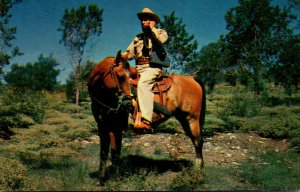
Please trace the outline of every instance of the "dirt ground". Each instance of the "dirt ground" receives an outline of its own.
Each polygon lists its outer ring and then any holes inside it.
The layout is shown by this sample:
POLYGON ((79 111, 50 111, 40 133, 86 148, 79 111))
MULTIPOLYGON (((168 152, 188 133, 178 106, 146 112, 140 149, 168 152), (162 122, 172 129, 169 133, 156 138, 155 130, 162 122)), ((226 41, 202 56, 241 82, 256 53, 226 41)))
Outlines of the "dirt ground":
MULTIPOLYGON (((288 149, 288 142, 285 140, 275 140, 268 138, 263 138, 256 134, 242 133, 218 133, 211 137, 205 137, 204 140, 203 153, 205 164, 209 166, 238 166, 243 161, 248 159, 250 160, 254 160, 256 154, 271 151, 283 151, 288 149)), ((173 134, 165 133, 156 133, 152 134, 137 134, 129 138, 123 138, 123 148, 127 149, 132 156, 137 154, 157 159, 170 158, 174 160, 188 160, 193 161, 195 158, 194 148, 190 139, 183 133, 177 133, 173 134)), ((95 135, 86 140, 82 141, 82 145, 88 145, 91 143, 99 143, 99 138, 95 135)))

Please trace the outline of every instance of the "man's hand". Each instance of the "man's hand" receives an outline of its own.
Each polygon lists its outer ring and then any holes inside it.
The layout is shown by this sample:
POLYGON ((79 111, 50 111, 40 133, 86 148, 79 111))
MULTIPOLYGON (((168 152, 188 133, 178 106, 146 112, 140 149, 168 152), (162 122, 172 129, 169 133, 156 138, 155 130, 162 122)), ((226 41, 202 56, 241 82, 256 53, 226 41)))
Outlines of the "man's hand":
POLYGON ((148 37, 152 31, 150 27, 148 25, 147 27, 143 27, 143 31, 148 37))
POLYGON ((156 23, 155 21, 154 21, 150 21, 150 24, 149 24, 151 31, 154 27, 155 29, 156 23))

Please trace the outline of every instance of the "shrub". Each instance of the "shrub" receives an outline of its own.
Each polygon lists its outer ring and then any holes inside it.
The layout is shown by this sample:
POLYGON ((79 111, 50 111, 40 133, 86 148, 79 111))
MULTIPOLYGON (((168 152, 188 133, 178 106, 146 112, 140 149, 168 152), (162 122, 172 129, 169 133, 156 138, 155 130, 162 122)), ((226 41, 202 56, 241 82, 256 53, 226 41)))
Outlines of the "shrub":
POLYGON ((255 95, 251 93, 244 93, 241 92, 234 94, 232 98, 230 98, 224 108, 224 112, 222 113, 228 113, 229 115, 243 117, 252 117, 258 115, 261 110, 262 106, 262 103, 261 98, 259 95, 255 95))
POLYGON ((26 149, 20 150, 17 155, 18 158, 25 164, 29 167, 33 169, 57 168, 68 167, 72 166, 72 156, 78 154, 74 151, 68 148, 64 147, 57 148, 53 147, 49 148, 48 148, 37 151, 33 151, 26 149))
POLYGON ((231 131, 240 130, 244 125, 244 120, 243 122, 242 118, 235 116, 225 116, 221 119, 223 120, 223 124, 221 126, 220 130, 225 131, 231 131))
POLYGON ((77 139, 82 140, 90 136, 91 134, 91 133, 88 129, 84 128, 78 128, 76 129, 72 129, 66 132, 61 134, 61 136, 67 139, 68 140, 73 140, 77 139))
POLYGON ((196 168, 191 168, 184 170, 181 174, 181 175, 175 178, 170 186, 171 188, 171 190, 180 191, 187 191, 185 190, 192 191, 198 189, 199 187, 200 186, 204 184, 204 177, 205 176, 201 175, 200 171, 195 169, 196 168))
POLYGON ((291 145, 299 154, 300 152, 300 126, 299 128, 294 130, 289 133, 291 138, 291 145))
POLYGON ((274 106, 285 105, 289 106, 298 105, 300 104, 300 97, 294 96, 281 96, 283 97, 277 96, 271 96, 266 99, 266 104, 269 106, 274 106))
POLYGON ((8 191, 21 189, 20 188, 25 179, 26 167, 22 164, 16 160, 13 160, 8 158, 0 157, 0 191, 8 191))
POLYGON ((48 103, 46 99, 44 98, 42 93, 38 92, 27 91, 23 92, 19 92, 11 89, 8 89, 3 97, 2 102, 4 107, 1 106, 0 110, 0 114, 2 114, 2 116, 15 116, 18 114, 23 114, 32 118, 35 122, 40 123, 42 123, 44 118, 45 112, 45 107, 46 109, 48 103))
POLYGON ((203 134, 207 136, 212 135, 214 135, 212 134, 217 131, 221 132, 226 130, 224 130, 224 125, 225 125, 223 120, 220 119, 211 115, 207 115, 205 121, 205 125, 203 130, 203 134))

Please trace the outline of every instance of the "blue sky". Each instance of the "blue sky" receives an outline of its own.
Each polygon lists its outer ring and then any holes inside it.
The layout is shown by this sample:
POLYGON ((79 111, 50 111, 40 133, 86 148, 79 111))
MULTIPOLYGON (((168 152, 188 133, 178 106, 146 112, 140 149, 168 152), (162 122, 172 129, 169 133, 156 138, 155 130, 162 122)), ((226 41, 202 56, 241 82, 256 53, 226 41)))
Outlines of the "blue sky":
MULTIPOLYGON (((35 62, 40 54, 48 57, 51 53, 57 59, 61 73, 57 79, 63 83, 72 69, 70 64, 70 59, 65 47, 59 43, 61 37, 61 33, 57 31, 63 14, 65 9, 77 8, 82 4, 97 4, 98 7, 104 10, 103 15, 103 30, 101 35, 93 40, 93 44, 87 47, 88 53, 85 58, 97 62, 107 56, 115 55, 118 50, 125 50, 136 34, 140 32, 140 22, 135 14, 145 7, 149 7, 161 17, 168 15, 174 11, 177 18, 181 18, 186 25, 186 29, 189 33, 194 35, 199 44, 199 48, 217 40, 221 34, 226 34, 226 25, 224 16, 230 7, 238 5, 238 0, 126 0, 30 0, 23 0, 23 2, 14 6, 11 11, 13 15, 10 25, 17 26, 17 31, 15 45, 19 46, 24 55, 13 59, 12 63, 25 64, 29 62, 35 62)), ((279 2, 285 1, 283 0, 276 0, 279 2)))

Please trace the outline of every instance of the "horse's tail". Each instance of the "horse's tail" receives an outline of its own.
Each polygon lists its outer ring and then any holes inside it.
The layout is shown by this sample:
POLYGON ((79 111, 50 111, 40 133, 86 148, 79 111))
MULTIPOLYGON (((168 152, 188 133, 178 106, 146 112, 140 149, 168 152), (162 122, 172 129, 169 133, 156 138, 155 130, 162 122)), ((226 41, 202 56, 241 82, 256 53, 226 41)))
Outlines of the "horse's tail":
POLYGON ((195 77, 194 76, 195 81, 201 86, 202 92, 202 104, 200 114, 200 122, 201 132, 203 132, 203 128, 205 123, 206 105, 206 94, 205 87, 204 83, 199 79, 201 78, 195 77))

